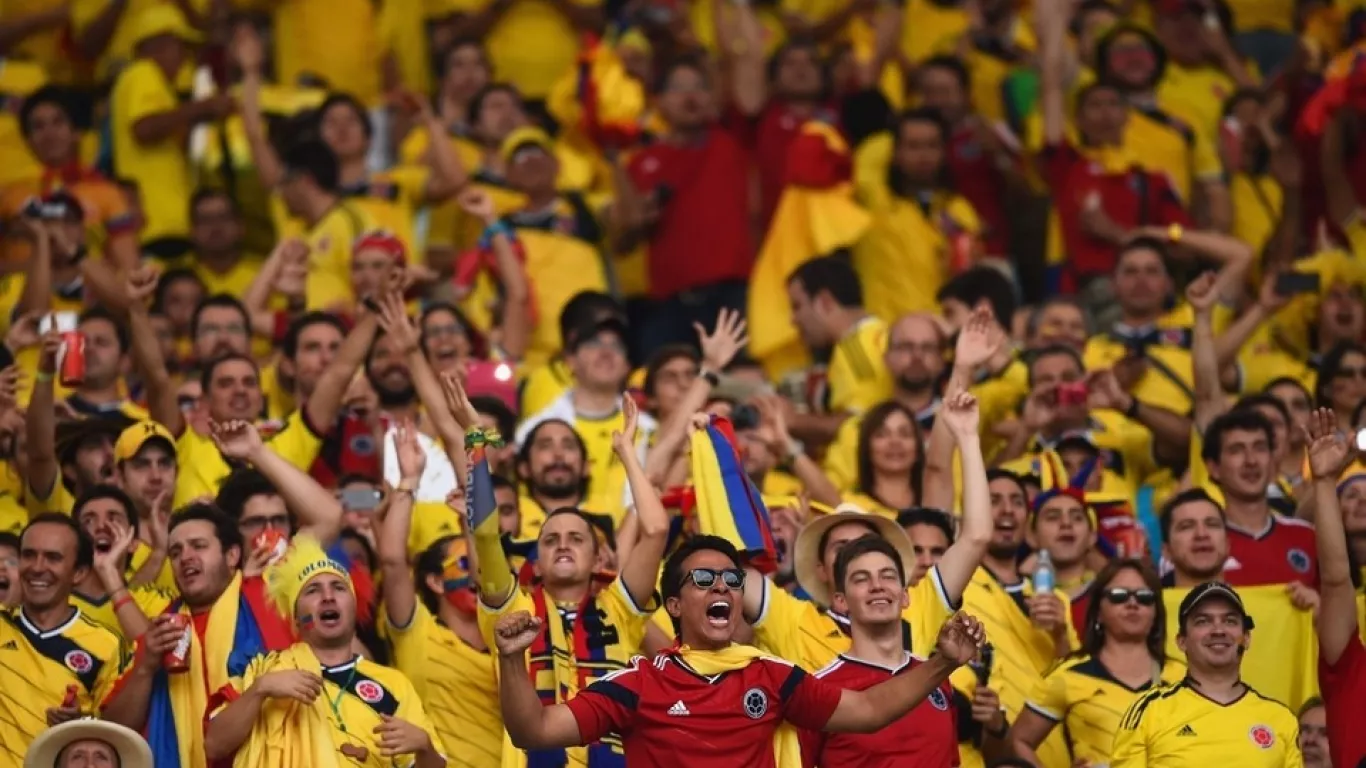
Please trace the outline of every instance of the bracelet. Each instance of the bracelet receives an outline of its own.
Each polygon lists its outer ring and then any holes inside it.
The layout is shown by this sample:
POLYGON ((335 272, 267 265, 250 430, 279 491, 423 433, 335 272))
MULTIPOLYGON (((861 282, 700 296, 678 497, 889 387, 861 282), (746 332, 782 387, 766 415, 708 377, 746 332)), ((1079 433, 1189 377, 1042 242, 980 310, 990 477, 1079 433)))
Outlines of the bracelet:
POLYGON ((490 247, 493 239, 496 235, 502 235, 513 240, 513 232, 510 226, 504 220, 500 219, 485 227, 479 239, 479 248, 486 249, 490 247))
POLYGON ((719 386, 720 380, 718 374, 708 369, 704 368, 699 371, 699 376, 707 382, 713 388, 719 386))
POLYGON ((126 590, 120 590, 124 594, 114 600, 112 606, 113 611, 117 614, 122 607, 133 602, 133 598, 126 590))
POLYGON ((1183 227, 1178 223, 1172 223, 1168 226, 1167 237, 1170 242, 1175 243, 1180 242, 1184 233, 1183 227))
POLYGON ((495 429, 486 429, 478 426, 467 429, 465 437, 465 446, 468 451, 478 447, 502 447, 504 443, 503 439, 495 429))
POLYGON ((415 497, 415 488, 405 486, 401 484, 397 487, 393 488, 393 492, 397 494, 405 494, 411 497, 415 497))

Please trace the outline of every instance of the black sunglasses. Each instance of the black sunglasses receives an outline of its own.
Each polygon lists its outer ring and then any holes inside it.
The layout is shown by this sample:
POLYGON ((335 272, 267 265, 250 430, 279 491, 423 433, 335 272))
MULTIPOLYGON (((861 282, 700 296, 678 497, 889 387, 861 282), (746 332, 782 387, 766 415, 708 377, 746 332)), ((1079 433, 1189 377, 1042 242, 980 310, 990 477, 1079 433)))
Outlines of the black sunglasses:
POLYGON ((718 576, 729 590, 742 590, 745 580, 745 573, 742 569, 734 568, 723 569, 695 568, 685 573, 685 579, 689 580, 697 587, 701 589, 709 589, 714 587, 718 576))
POLYGON ((1141 606, 1151 606, 1156 604, 1157 596, 1155 592, 1146 588, 1137 589, 1111 588, 1106 591, 1105 596, 1110 604, 1120 605, 1124 604, 1132 598, 1141 606))

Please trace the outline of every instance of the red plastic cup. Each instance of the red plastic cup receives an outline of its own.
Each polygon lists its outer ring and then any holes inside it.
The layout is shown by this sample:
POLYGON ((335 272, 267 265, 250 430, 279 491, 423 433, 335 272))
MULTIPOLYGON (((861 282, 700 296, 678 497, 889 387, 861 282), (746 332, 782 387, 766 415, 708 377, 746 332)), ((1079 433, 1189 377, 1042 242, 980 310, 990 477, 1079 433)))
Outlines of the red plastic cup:
POLYGON ((180 637, 172 648, 164 653, 162 661, 163 667, 167 672, 173 674, 186 672, 189 668, 189 657, 191 641, 191 621, 189 616, 183 614, 176 613, 167 615, 169 622, 177 626, 181 633, 180 637))
POLYGON ((78 698, 79 688, 76 684, 71 684, 66 687, 64 698, 62 702, 61 708, 66 709, 72 709, 77 707, 78 703, 78 698))
POLYGON ((81 386, 84 380, 86 363, 85 358, 85 337, 80 331, 69 331, 62 334, 63 342, 63 353, 59 376, 59 380, 62 386, 72 388, 81 386))
POLYGON ((254 551, 258 551, 263 548, 268 548, 271 552, 268 563, 272 564, 283 557, 288 546, 288 541, 284 533, 274 528, 264 528, 253 540, 254 551))

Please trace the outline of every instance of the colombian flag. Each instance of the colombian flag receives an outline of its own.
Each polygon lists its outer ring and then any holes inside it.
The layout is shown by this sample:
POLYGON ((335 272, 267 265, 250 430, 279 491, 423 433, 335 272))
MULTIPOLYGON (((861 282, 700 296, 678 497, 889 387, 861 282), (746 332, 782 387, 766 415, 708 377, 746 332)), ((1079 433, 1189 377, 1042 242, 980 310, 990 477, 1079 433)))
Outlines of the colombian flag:
POLYGON ((696 513, 699 532, 719 536, 735 544, 751 565, 765 573, 775 571, 777 564, 777 554, 767 510, 757 489, 744 471, 737 454, 732 426, 728 420, 713 416, 711 423, 705 429, 694 432, 691 439, 691 472, 696 499, 696 513))
POLYGON ((1331 61, 1324 71, 1324 84, 1305 105, 1296 124, 1296 132, 1302 137, 1308 138, 1321 136, 1329 122, 1340 109, 1348 107, 1358 112, 1366 112, 1366 41, 1340 53, 1331 61))
POLYGON ((584 37, 576 68, 553 87, 547 99, 547 111, 560 123, 598 147, 630 147, 639 141, 641 120, 646 108, 646 96, 644 86, 628 73, 616 52, 592 34, 584 37))

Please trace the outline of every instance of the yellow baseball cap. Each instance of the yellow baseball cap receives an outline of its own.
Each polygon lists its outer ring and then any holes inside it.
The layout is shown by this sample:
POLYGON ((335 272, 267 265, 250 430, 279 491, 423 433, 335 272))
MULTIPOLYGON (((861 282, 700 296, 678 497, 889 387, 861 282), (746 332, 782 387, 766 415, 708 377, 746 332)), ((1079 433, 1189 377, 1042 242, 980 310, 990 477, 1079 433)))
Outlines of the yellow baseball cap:
POLYGON ((188 23, 179 8, 170 3, 159 3, 147 9, 137 17, 134 23, 133 42, 135 46, 148 39, 161 35, 172 35, 188 43, 197 44, 203 41, 203 35, 188 23))
POLYGON ((525 126, 514 130, 505 138, 500 147, 500 155, 504 162, 510 162, 517 150, 528 145, 537 146, 547 153, 553 155, 554 151, 553 141, 545 131, 537 127, 525 126))
POLYGON ((135 457, 151 440, 164 440, 171 453, 175 453, 176 440, 166 427, 153 420, 144 420, 129 426, 120 433, 114 445, 114 455, 116 462, 121 462, 135 457))

